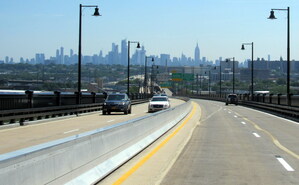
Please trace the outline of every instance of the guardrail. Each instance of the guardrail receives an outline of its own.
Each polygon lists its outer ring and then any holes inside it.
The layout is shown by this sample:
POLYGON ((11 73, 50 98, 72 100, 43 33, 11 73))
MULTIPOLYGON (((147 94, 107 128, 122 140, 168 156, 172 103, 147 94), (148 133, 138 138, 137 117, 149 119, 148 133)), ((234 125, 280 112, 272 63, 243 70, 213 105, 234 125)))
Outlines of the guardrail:
MULTIPOLYGON (((299 119, 299 95, 292 95, 291 98, 291 106, 287 106, 287 99, 286 95, 276 94, 278 95, 268 94, 255 94, 252 102, 250 94, 240 94, 238 95, 239 99, 239 104, 242 105, 263 110, 277 115, 298 121, 299 119)), ((220 101, 225 102, 226 98, 225 94, 221 96, 214 94, 212 95, 200 95, 202 96, 197 95, 189 96, 192 98, 203 99, 220 101)))
MULTIPOLYGON (((4 93, 0 93, 0 125, 16 123, 17 121, 22 126, 25 121, 30 121, 50 118, 53 117, 70 115, 102 110, 101 109, 104 101, 106 97, 106 94, 100 93, 81 93, 81 104, 76 104, 77 93, 63 93, 55 91, 56 92, 44 92, 22 91, 24 92, 4 93)), ((128 96, 132 99, 132 105, 147 102, 150 95, 146 94, 133 93, 128 96)))
POLYGON ((1 184, 18 184, 29 185, 52 184, 62 184, 66 183, 74 185, 91 184, 101 179, 149 145, 174 126, 190 112, 191 108, 191 101, 173 108, 148 115, 143 117, 85 133, 39 145, 6 154, 0 155, 0 174, 1 184), (75 178, 72 173, 76 173, 90 164, 96 160, 98 165, 90 169, 81 175, 75 178))

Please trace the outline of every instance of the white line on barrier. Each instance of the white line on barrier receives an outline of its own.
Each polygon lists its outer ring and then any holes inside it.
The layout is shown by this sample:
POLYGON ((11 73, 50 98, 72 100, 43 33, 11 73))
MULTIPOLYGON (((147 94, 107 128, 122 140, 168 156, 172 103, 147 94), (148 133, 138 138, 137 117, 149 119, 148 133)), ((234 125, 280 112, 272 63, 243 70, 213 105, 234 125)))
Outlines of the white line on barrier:
POLYGON ((64 134, 67 134, 73 132, 79 131, 79 129, 76 129, 72 130, 64 132, 64 134))
POLYGON ((278 156, 276 156, 277 159, 283 166, 287 171, 295 171, 282 157, 278 156))

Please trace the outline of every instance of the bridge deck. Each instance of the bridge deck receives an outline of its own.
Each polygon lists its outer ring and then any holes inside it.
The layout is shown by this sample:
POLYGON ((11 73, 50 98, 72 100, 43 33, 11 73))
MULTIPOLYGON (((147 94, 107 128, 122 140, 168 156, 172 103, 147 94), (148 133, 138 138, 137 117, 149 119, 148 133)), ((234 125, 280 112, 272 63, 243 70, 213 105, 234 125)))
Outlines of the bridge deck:
MULTIPOLYGON (((122 113, 111 113, 111 115, 102 115, 101 112, 96 112, 85 114, 81 114, 77 117, 78 116, 70 116, 38 121, 33 122, 32 121, 30 125, 7 129, 0 130, 0 154, 11 152, 17 150, 47 142, 59 139, 93 130, 111 125, 122 122, 139 117, 143 116, 151 113, 147 113, 148 103, 133 105, 132 110, 132 114, 125 115, 122 113)), ((176 106, 183 103, 183 100, 171 99, 171 106, 176 106)))

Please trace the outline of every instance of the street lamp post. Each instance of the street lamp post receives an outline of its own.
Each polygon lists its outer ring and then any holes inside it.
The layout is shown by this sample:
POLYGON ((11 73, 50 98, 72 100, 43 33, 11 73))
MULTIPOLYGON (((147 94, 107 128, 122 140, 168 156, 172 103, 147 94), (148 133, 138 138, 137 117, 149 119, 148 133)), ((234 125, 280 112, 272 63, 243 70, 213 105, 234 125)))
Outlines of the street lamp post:
POLYGON ((290 105, 291 105, 290 92, 290 9, 288 6, 287 9, 271 9, 269 18, 267 19, 276 19, 275 15, 274 14, 274 10, 283 11, 287 11, 287 104, 290 105))
POLYGON ((196 95, 198 95, 199 88, 198 85, 198 74, 196 74, 196 87, 197 85, 196 89, 197 89, 196 95))
POLYGON ((77 100, 77 104, 79 104, 81 103, 80 99, 81 93, 81 60, 82 56, 81 51, 81 38, 82 22, 82 8, 85 7, 95 7, 95 11, 93 15, 94 16, 102 16, 99 13, 99 9, 97 5, 84 5, 80 4, 79 7, 79 38, 78 55, 78 84, 77 88, 78 86, 77 92, 78 90, 77 100))
POLYGON ((154 62, 154 58, 153 57, 149 57, 145 56, 145 70, 144 83, 144 87, 146 94, 147 92, 147 80, 148 82, 147 77, 147 59, 150 58, 151 58, 151 61, 154 62))
POLYGON ((200 96, 202 92, 202 74, 200 74, 200 96))
POLYGON ((221 60, 220 63, 220 70, 219 68, 220 72, 219 78, 220 86, 219 88, 220 92, 220 99, 222 96, 222 73, 221 64, 221 60))
POLYGON ((156 76, 157 74, 158 66, 156 66, 154 64, 154 60, 152 60, 151 73, 151 92, 153 95, 154 91, 154 80, 156 83, 156 76), (153 69, 156 67, 156 71, 153 69))
POLYGON ((231 57, 233 58, 227 58, 226 61, 227 62, 231 61, 229 60, 232 59, 233 61, 233 95, 235 92, 235 57, 231 57))
MULTIPOLYGON (((222 94, 221 89, 222 89, 221 86, 221 82, 222 84, 221 80, 222 82, 221 75, 221 62, 220 60, 219 73, 220 71, 219 76, 219 93, 220 99, 222 94)), ((217 68, 215 65, 214 69, 216 70, 217 68)))
POLYGON ((254 85, 254 79, 253 81, 254 77, 253 73, 254 71, 254 60, 253 62, 254 54, 254 42, 250 42, 252 43, 243 43, 241 49, 241 50, 245 50, 245 45, 251 45, 252 50, 251 61, 251 100, 253 101, 254 85))
MULTIPOLYGON (((210 88, 211 80, 209 79, 211 79, 210 75, 211 73, 211 69, 209 69, 208 74, 209 76, 208 85, 209 97, 210 95, 210 88)), ((207 74, 207 72, 204 73, 207 74)))
POLYGON ((210 97, 211 84, 211 70, 209 70, 209 95, 210 97))
POLYGON ((129 83, 130 77, 130 44, 133 43, 137 43, 137 48, 140 48, 140 45, 138 41, 128 41, 128 59, 127 74, 127 93, 129 97, 130 89, 129 91, 130 81, 129 83))

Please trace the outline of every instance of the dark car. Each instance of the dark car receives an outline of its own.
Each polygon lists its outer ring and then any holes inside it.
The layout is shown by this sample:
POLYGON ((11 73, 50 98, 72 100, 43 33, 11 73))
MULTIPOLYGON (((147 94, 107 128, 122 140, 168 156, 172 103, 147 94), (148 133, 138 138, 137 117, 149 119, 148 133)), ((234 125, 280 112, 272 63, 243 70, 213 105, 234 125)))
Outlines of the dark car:
POLYGON ((231 104, 239 105, 238 104, 238 96, 235 94, 229 94, 226 99, 226 105, 231 104))
POLYGON ((104 116, 107 112, 109 114, 112 112, 124 112, 124 114, 130 114, 131 112, 131 101, 127 95, 128 94, 122 93, 113 94, 109 94, 106 99, 103 105, 103 109, 102 112, 104 116))

